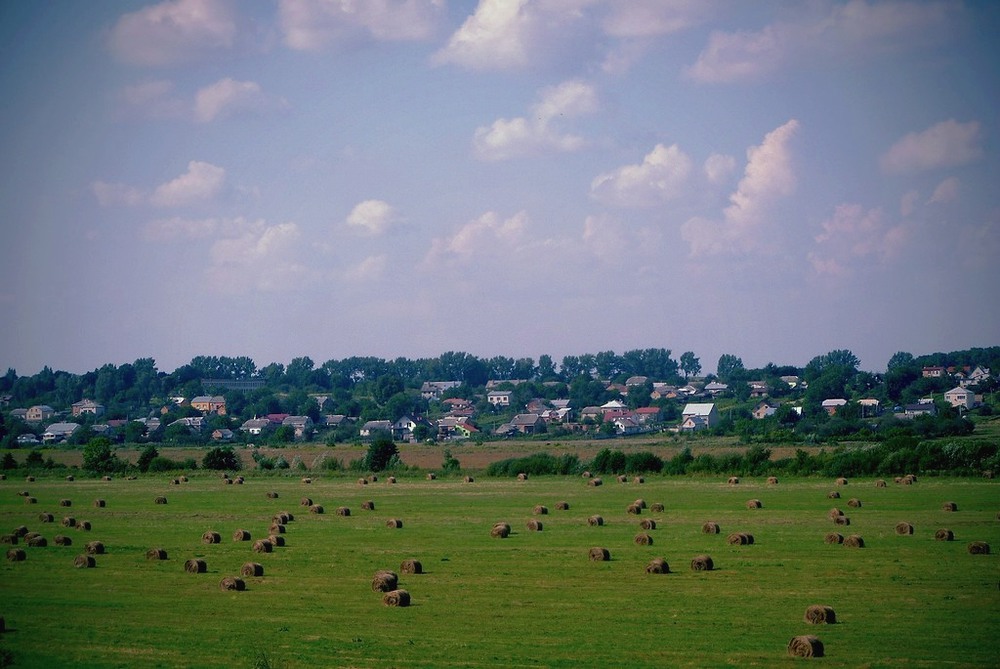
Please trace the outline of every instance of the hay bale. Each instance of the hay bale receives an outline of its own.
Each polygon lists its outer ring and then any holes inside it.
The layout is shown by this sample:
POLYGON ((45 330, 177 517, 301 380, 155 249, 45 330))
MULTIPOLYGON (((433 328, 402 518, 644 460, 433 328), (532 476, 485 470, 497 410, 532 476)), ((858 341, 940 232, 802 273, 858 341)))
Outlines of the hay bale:
POLYGON ((233 480, 228 478, 228 477, 223 478, 225 486, 226 485, 231 485, 233 484, 233 480))
POLYGON ((71 516, 68 516, 63 518, 61 522, 62 526, 69 528, 75 527, 77 522, 75 518, 71 516))
POLYGON ((861 508, 862 504, 861 500, 857 498, 850 498, 847 503, 849 507, 856 508, 861 508))
POLYGON ((602 516, 598 515, 593 515, 588 518, 588 526, 604 526, 604 520, 602 516))
POLYGON ((25 497, 24 498, 24 503, 29 505, 36 504, 37 504, 37 498, 36 498, 32 496, 27 496, 25 497))
POLYGON ((183 475, 179 477, 180 482, 183 483, 187 483, 189 480, 187 476, 183 476, 183 475))
POLYGON ((423 572, 421 561, 414 559, 406 559, 401 562, 400 569, 401 573, 408 574, 422 574, 423 572))
POLYGON ((843 535, 839 533, 835 532, 830 532, 825 535, 824 539, 824 543, 829 544, 839 544, 843 543, 844 539, 843 535))
POLYGON ((375 511, 375 505, 374 501, 370 500, 362 501, 361 508, 364 510, 371 511, 375 511))
POLYGON ((718 523, 711 521, 704 523, 702 527, 702 533, 707 534, 719 534, 721 530, 720 526, 718 523))
POLYGON ((848 485, 848 481, 845 477, 840 477, 835 480, 835 484, 839 486, 844 486, 848 485))
POLYGON ((428 473, 426 477, 428 481, 429 480, 435 480, 436 478, 436 474, 432 472, 430 473, 428 473))
POLYGON ((23 525, 17 527, 13 530, 13 534, 17 536, 22 538, 28 534, 28 528, 23 525))
POLYGON ((282 524, 278 523, 272 523, 268 530, 269 534, 273 535, 280 534, 284 534, 286 531, 286 526, 282 524))
POLYGON ((862 537, 856 534, 852 534, 844 538, 842 545, 846 547, 855 548, 865 548, 865 543, 862 537))
POLYGON ((751 499, 746 502, 746 509, 759 509, 763 507, 762 502, 758 499, 751 499))
POLYGON ((403 524, 402 520, 395 518, 386 521, 385 525, 389 528, 398 529, 402 528, 403 524))
POLYGON ((96 560, 92 555, 82 554, 75 557, 74 562, 74 567, 79 568, 92 568, 96 567, 96 560))
POLYGON ((650 511, 654 513, 661 513, 665 511, 665 504, 657 502, 650 505, 650 511))
POLYGON ((395 572, 388 570, 377 570, 374 575, 371 584, 372 591, 379 592, 388 592, 394 590, 398 587, 398 576, 395 572))
POLYGON ((935 532, 935 540, 940 541, 954 541, 954 534, 952 530, 943 528, 939 529, 935 532))
POLYGON ((560 501, 556 503, 555 508, 558 510, 569 510, 570 506, 568 502, 564 501, 560 501))
POLYGON ((517 480, 520 481, 526 481, 528 478, 528 474, 524 472, 520 472, 517 476, 517 480))
POLYGON ((59 506, 64 507, 71 507, 73 502, 69 499, 61 499, 59 502, 59 506))
POLYGON ((533 509, 533 514, 538 515, 548 515, 548 508, 543 505, 536 505, 533 509))
POLYGON ((272 517, 272 522, 274 523, 283 525, 290 521, 287 513, 283 512, 279 512, 272 517))
POLYGON ((98 498, 94 500, 93 505, 96 508, 104 508, 106 505, 106 500, 102 498, 98 498))
POLYGON ((990 547, 988 543, 981 541, 973 541, 968 544, 967 549, 970 555, 986 555, 990 554, 990 547))
POLYGON ((832 491, 828 493, 827 498, 832 499, 839 499, 840 497, 840 493, 836 491, 832 491))
POLYGON ((242 529, 236 529, 233 534, 233 541, 237 542, 248 541, 251 539, 251 534, 249 531, 242 529))
POLYGON ((728 482, 727 480, 728 485, 738 485, 740 481, 739 477, 733 476, 728 478, 728 482))
POLYGON ((534 519, 530 519, 526 524, 526 529, 530 531, 543 531, 543 523, 534 519))
POLYGON ((44 512, 40 514, 38 518, 40 522, 45 523, 49 523, 54 522, 54 516, 52 513, 44 512))
POLYGON ((834 519, 834 524, 841 526, 850 526, 850 521, 849 517, 845 516, 839 516, 834 519))
POLYGON ((588 480, 588 485, 592 487, 600 487, 603 483, 602 478, 596 477, 588 480))
POLYGON ((694 571, 710 571, 714 569, 714 562, 710 556, 706 554, 702 554, 694 557, 691 561, 691 569, 694 571))
POLYGON ((72 540, 70 537, 63 535, 56 535, 54 538, 54 544, 58 546, 72 546, 72 540))
POLYGON ((895 527, 895 533, 898 535, 912 535, 914 532, 914 527, 910 523, 904 522, 899 522, 895 527))
POLYGON ((810 635, 802 635, 794 637, 788 642, 787 651, 790 656, 795 657, 807 658, 820 657, 824 657, 824 648, 822 642, 814 636, 810 635))
POLYGON ((396 484, 396 479, 394 476, 390 476, 389 478, 388 476, 387 482, 390 484, 396 484))
POLYGON ((804 614, 804 622, 811 624, 837 624, 835 611, 832 607, 821 605, 809 605, 804 614))
POLYGON ((19 537, 15 534, 12 533, 0 535, 0 544, 12 545, 16 545, 19 541, 19 537))
POLYGON ((325 513, 324 507, 319 504, 314 504, 309 507, 309 513, 320 515, 325 513))
POLYGON ((958 510, 957 503, 949 501, 942 504, 942 510, 946 512, 954 512, 958 510))
POLYGON ((645 532, 643 532, 635 535, 633 542, 637 545, 642 545, 644 546, 653 545, 654 542, 652 536, 645 532))
POLYGON ((147 560, 168 560, 168 555, 166 550, 162 548, 158 547, 148 549, 145 555, 147 560))
POLYGON ((645 481, 644 477, 640 476, 635 476, 632 482, 635 484, 643 484, 646 482, 645 481))
POLYGON ((88 554, 97 555, 105 554, 105 545, 100 541, 92 541, 85 544, 85 550, 88 554))
POLYGON ((641 515, 642 507, 634 503, 628 505, 627 509, 627 513, 633 515, 641 515))
POLYGON ((769 476, 766 481, 767 485, 777 485, 778 483, 778 478, 774 476, 769 476))
POLYGON ((594 547, 589 550, 589 561, 610 561, 610 552, 607 548, 599 547, 594 547))
POLYGON ((202 544, 217 544, 221 542, 221 536, 219 532, 213 531, 205 531, 202 536, 202 544))
POLYGON ((470 483, 474 483, 475 481, 474 477, 470 476, 466 476, 463 478, 463 482, 468 484, 470 483))
POLYGON ((907 475, 901 478, 901 483, 908 486, 912 485, 916 482, 916 478, 912 475, 907 475))
POLYGON ((261 539, 254 542, 252 546, 252 550, 257 553, 271 553, 274 545, 268 540, 261 539))
POLYGON ((178 478, 174 478, 171 482, 171 485, 180 485, 180 481, 178 478))
POLYGON ((412 601, 410 595, 407 590, 398 589, 385 593, 383 596, 383 605, 391 607, 408 607, 412 601))
POLYGON ((887 482, 882 479, 878 479, 880 480, 876 480, 875 485, 876 488, 886 488, 887 486, 887 482))
POLYGON ((300 500, 300 506, 304 507, 308 507, 312 506, 313 502, 313 500, 309 497, 302 497, 300 500))
POLYGON ((279 493, 275 491, 268 491, 265 496, 269 499, 276 499, 279 497, 279 493))
POLYGON ((34 482, 36 477, 29 475, 25 477, 25 481, 28 482, 34 482))
POLYGON ((374 483, 378 481, 378 476, 375 474, 373 474, 368 477, 368 481, 372 483, 374 483))
POLYGON ((19 548, 10 548, 6 553, 6 557, 9 562, 17 562, 26 560, 26 553, 23 549, 19 548))
POLYGON ((648 574, 665 574, 670 573, 669 566, 665 558, 654 558, 649 562, 645 568, 645 572, 648 574))
POLYGON ((588 479, 592 477, 592 475, 590 471, 583 471, 581 475, 582 478, 586 478, 588 479))
POLYGON ((835 507, 829 510, 827 515, 830 520, 834 520, 838 517, 844 516, 844 512, 840 509, 835 507))
POLYGON ((159 505, 163 505, 167 504, 167 498, 163 496, 158 496, 154 499, 154 503, 159 505))
POLYGON ((17 492, 17 496, 23 497, 27 497, 30 496, 30 492, 25 490, 24 490, 17 492))
POLYGON ((368 484, 368 480, 364 478, 359 478, 357 481, 358 485, 363 486, 369 485, 368 484))
POLYGON ((284 536, 275 534, 277 535, 269 535, 266 540, 275 547, 284 547, 286 544, 286 540, 284 536))
POLYGON ((29 532, 24 535, 23 539, 26 543, 33 539, 34 538, 42 536, 40 533, 36 532, 29 532))
POLYGON ((310 484, 312 483, 312 479, 308 477, 305 477, 301 479, 302 483, 306 484, 310 484))
POLYGON ((31 536, 30 538, 26 538, 26 545, 29 547, 47 547, 47 540, 44 536, 38 535, 36 536, 31 536))
POLYGON ((623 475, 618 475, 616 478, 617 482, 622 483, 622 484, 627 483, 628 479, 627 476, 623 475))
POLYGON ((92 528, 90 521, 82 520, 83 521, 78 521, 77 526, 78 530, 86 531, 90 531, 92 528))
POLYGON ((246 577, 262 577, 264 574, 264 567, 260 563, 252 562, 245 562, 241 568, 241 576, 246 577))
POLYGON ((902 477, 895 477, 894 479, 894 483, 899 484, 903 483, 902 482, 902 477))
POLYGON ((285 518, 284 525, 295 520, 294 516, 291 512, 287 511, 282 511, 278 513, 285 518))
POLYGON ((338 516, 349 517, 351 514, 350 508, 343 506, 336 508, 335 513, 338 516))
POLYGON ((726 539, 727 544, 732 545, 747 545, 751 543, 750 535, 743 533, 730 533, 726 539))
POLYGON ((220 589, 224 591, 245 591, 246 587, 245 583, 242 578, 231 576, 226 576, 220 582, 220 589))
POLYGON ((641 529, 646 530, 656 530, 656 524, 655 520, 651 519, 642 519, 639 524, 641 529))
POLYGON ((101 480, 104 482, 108 482, 112 481, 112 477, 110 475, 106 475, 101 478, 101 480))
POLYGON ((646 509, 648 505, 647 505, 646 501, 642 498, 637 498, 633 503, 643 509, 646 509))
POLYGON ((491 529, 490 536, 494 538, 507 538, 511 531, 510 525, 505 522, 497 522, 491 529))

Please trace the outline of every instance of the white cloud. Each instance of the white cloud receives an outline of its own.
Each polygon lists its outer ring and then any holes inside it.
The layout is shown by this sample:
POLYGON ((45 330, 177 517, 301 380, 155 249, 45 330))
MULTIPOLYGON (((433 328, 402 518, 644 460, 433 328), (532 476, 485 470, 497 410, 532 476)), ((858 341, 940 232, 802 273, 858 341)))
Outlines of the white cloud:
POLYGON ((658 143, 650 153, 646 155, 640 164, 626 165, 614 171, 597 176, 591 183, 591 193, 594 198, 604 203, 622 206, 649 206, 659 204, 680 196, 683 192, 692 168, 692 160, 675 144, 668 147, 658 143))
POLYGON ((105 207, 118 205, 135 206, 143 203, 145 199, 144 193, 136 188, 120 183, 110 183, 102 181, 95 181, 91 183, 91 189, 98 201, 100 205, 105 207))
POLYGON ((718 184, 724 182, 734 171, 736 167, 736 161, 733 156, 718 154, 712 154, 705 162, 703 167, 706 177, 711 184, 718 184))
POLYGON ((529 238, 526 232, 529 222, 528 213, 521 211, 507 219, 503 219, 495 212, 490 211, 463 226, 450 237, 434 239, 425 260, 425 265, 432 267, 442 264, 450 265, 457 264, 465 265, 476 262, 480 258, 502 256, 524 244, 529 238))
POLYGON ((799 127, 798 121, 793 119, 767 134, 759 146, 750 147, 747 152, 747 166, 736 191, 730 195, 730 205, 724 210, 722 222, 699 217, 691 218, 681 226, 682 238, 690 244, 692 255, 732 252, 747 252, 769 246, 765 233, 768 220, 766 214, 769 208, 775 201, 792 193, 797 186, 790 144, 799 127))
POLYGON ((211 52, 233 48, 237 37, 237 25, 229 3, 222 0, 167 0, 121 16, 110 32, 109 43, 112 50, 119 59, 128 63, 144 66, 161 66, 196 60, 211 52))
POLYGON ((435 55, 436 62, 456 64, 471 69, 503 69, 523 67, 528 63, 530 33, 533 28, 534 18, 527 8, 528 0, 481 0, 475 11, 451 37, 447 45, 435 55))
POLYGON ((573 151, 585 146, 585 140, 578 136, 561 132, 555 127, 560 120, 595 112, 597 105, 597 95, 592 85, 578 80, 571 80, 543 91, 540 100, 532 107, 530 118, 518 117, 511 119, 498 119, 491 125, 478 128, 475 133, 473 143, 476 155, 483 160, 501 160, 542 150, 573 151))
POLYGON ((951 202, 957 199, 959 193, 960 183, 959 179, 955 177, 949 177, 938 184, 928 202, 942 204, 951 202))
POLYGON ((222 190, 225 183, 226 173, 225 169, 205 162, 191 161, 188 165, 188 171, 174 179, 161 185, 156 188, 150 198, 150 203, 159 207, 174 207, 190 205, 210 200, 218 195, 222 190))
POLYGON ((251 113, 264 111, 273 106, 281 104, 276 101, 272 102, 262 91, 260 85, 252 81, 238 81, 231 78, 224 78, 199 90, 195 96, 194 115, 199 122, 207 122, 241 113, 251 113))
POLYGON ((396 212, 392 206, 382 200, 370 199, 358 203, 352 210, 346 220, 346 225, 351 228, 363 231, 370 235, 379 235, 385 233, 398 219, 396 212))
POLYGON ((386 253, 367 257, 357 264, 347 269, 344 273, 344 278, 353 281, 362 282, 375 281, 380 279, 384 276, 388 261, 386 253))
POLYGON ((809 253, 808 258, 816 273, 828 275, 844 275, 850 273, 854 267, 874 261, 881 262, 896 256, 907 237, 906 229, 900 225, 893 226, 885 221, 881 209, 865 210, 858 204, 841 204, 836 207, 833 217, 821 223, 822 231, 816 238, 817 250, 809 253))
POLYGON ((292 49, 313 51, 355 40, 363 35, 381 41, 424 40, 431 37, 440 18, 444 4, 443 0, 366 0, 359 2, 355 0, 279 0, 279 21, 286 45, 292 49))
POLYGON ((960 123, 952 119, 935 124, 922 132, 908 134, 899 140, 881 157, 880 164, 883 171, 892 174, 922 171, 964 165, 983 157, 982 140, 979 122, 974 121, 960 123))
POLYGON ((292 222, 269 225, 263 220, 249 222, 242 219, 234 219, 223 234, 227 235, 213 242, 210 251, 212 264, 206 272, 209 285, 214 291, 226 294, 246 293, 251 291, 280 292, 301 288, 315 278, 315 274, 300 261, 302 250, 300 228, 292 222))
POLYGON ((671 0, 667 2, 660 0, 629 0, 625 2, 613 0, 607 4, 609 12, 602 22, 603 29, 611 36, 621 38, 636 38, 655 37, 679 32, 698 24, 715 9, 709 0, 671 0))

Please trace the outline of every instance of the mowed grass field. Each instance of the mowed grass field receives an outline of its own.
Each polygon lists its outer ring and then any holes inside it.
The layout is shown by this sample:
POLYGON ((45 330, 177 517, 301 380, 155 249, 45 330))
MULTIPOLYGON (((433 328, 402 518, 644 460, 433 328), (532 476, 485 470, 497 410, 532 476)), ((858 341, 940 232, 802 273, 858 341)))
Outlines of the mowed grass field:
POLYGON ((0 534, 23 524, 48 538, 47 548, 25 548, 27 560, 0 565, 0 613, 7 623, 0 644, 19 667, 537 667, 796 666, 804 660, 787 657, 786 645, 792 636, 815 633, 825 645, 825 667, 997 667, 1000 630, 1000 485, 992 481, 920 478, 916 485, 876 488, 871 478, 839 486, 827 479, 745 480, 731 487, 723 480, 647 477, 645 483, 606 481, 598 488, 577 477, 538 477, 524 481, 403 478, 360 486, 355 478, 248 477, 244 485, 227 485, 207 472, 177 486, 167 478, 0 481, 0 534), (264 539, 274 513, 291 511, 285 546, 263 555, 231 537, 239 527, 264 539), (409 608, 387 608, 370 584, 376 569, 394 569, 413 600, 409 608), (251 560, 264 565, 264 576, 246 578, 246 592, 223 592, 218 584, 251 560), (77 569, 72 562, 92 539, 104 542, 108 553, 96 556, 96 569, 77 569), (802 621, 810 604, 833 606, 839 624, 815 626, 802 621), (825 533, 861 534, 865 549, 824 544, 825 533), (664 512, 629 515, 625 508, 637 498, 664 505, 664 512), (656 520, 649 547, 634 543, 642 519, 656 520), (715 571, 693 572, 689 561, 702 552, 712 555, 715 571), (653 557, 665 557, 673 574, 647 574, 644 567, 653 557), (725 539, 730 532, 753 533, 754 545, 730 546, 725 539), (197 556, 207 561, 207 574, 185 573, 184 561, 197 556), (503 519, 514 529, 507 539, 491 539, 490 527, 503 519), (850 518, 850 527, 836 527, 826 514, 836 505, 850 518), (410 557, 421 561, 425 574, 402 574, 399 564, 410 557), (974 540, 991 543, 992 555, 969 555, 966 544, 974 540), (60 526, 64 515, 91 522, 90 532, 60 526), (589 562, 590 547, 607 547, 611 561, 589 562), (203 545, 200 536, 209 529, 222 534, 221 544, 203 545), (150 547, 166 548, 168 561, 146 561, 150 547), (326 511, 313 515, 298 504, 306 495, 326 511), (903 520, 916 527, 913 536, 897 536, 893 528, 903 520), (952 543, 933 539, 940 527, 954 531, 952 543), (702 534, 705 521, 719 522, 721 534, 702 534), (57 533, 71 537, 73 546, 54 546, 57 533), (604 527, 587 526, 592 514, 604 516, 604 527), (525 528, 531 518, 543 522, 542 532, 525 528), (25 504, 19 492, 29 491, 38 504, 25 504), (746 509, 750 498, 761 499, 763 509, 746 509), (392 517, 404 521, 399 530, 385 526, 392 517), (55 523, 40 523, 42 512, 53 513, 55 523), (338 506, 351 508, 348 518, 334 514, 338 506), (959 506, 955 513, 941 510, 948 500, 959 506), (535 505, 546 505, 549 514, 534 515, 535 505), (847 507, 851 496, 861 500, 862 508, 847 507))

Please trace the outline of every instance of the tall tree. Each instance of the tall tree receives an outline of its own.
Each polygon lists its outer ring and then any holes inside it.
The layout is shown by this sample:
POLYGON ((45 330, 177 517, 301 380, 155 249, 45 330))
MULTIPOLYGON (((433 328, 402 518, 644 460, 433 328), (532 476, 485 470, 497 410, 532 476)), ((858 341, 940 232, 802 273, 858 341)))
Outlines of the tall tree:
POLYGON ((691 351, 687 351, 682 354, 680 358, 680 367, 684 374, 685 380, 690 376, 697 376, 701 371, 700 359, 691 351))
POLYGON ((717 365, 717 370, 716 375, 722 380, 727 382, 734 374, 745 369, 743 362, 740 357, 730 354, 724 354, 720 356, 717 365))

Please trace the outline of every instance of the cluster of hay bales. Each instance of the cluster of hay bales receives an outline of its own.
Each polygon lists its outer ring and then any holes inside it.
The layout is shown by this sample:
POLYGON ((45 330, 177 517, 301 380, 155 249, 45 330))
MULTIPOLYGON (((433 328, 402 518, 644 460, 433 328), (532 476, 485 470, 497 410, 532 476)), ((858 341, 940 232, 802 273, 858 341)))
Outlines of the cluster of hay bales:
POLYGON ((27 546, 32 547, 47 547, 47 539, 43 536, 39 534, 35 533, 30 533, 25 536, 25 542, 27 546))
POLYGON ((372 591, 377 592, 388 592, 397 589, 398 585, 398 576, 395 572, 388 570, 377 570, 372 579, 371 586, 372 591))
POLYGON ((626 510, 628 514, 635 515, 640 515, 642 511, 642 506, 635 503, 632 503, 628 505, 626 510))
POLYGON ((974 555, 989 555, 991 551, 989 544, 983 541, 972 541, 967 546, 968 553, 974 555))
POLYGON ((266 539, 256 540, 252 545, 252 550, 256 553, 272 553, 274 545, 270 540, 266 539))
POLYGON ((809 658, 820 657, 824 657, 824 647, 821 641, 817 637, 810 635, 800 635, 792 638, 787 645, 788 654, 793 657, 809 658))
POLYGON ((18 562, 26 560, 27 554, 23 549, 19 548, 10 548, 6 553, 6 557, 9 562, 18 562))

